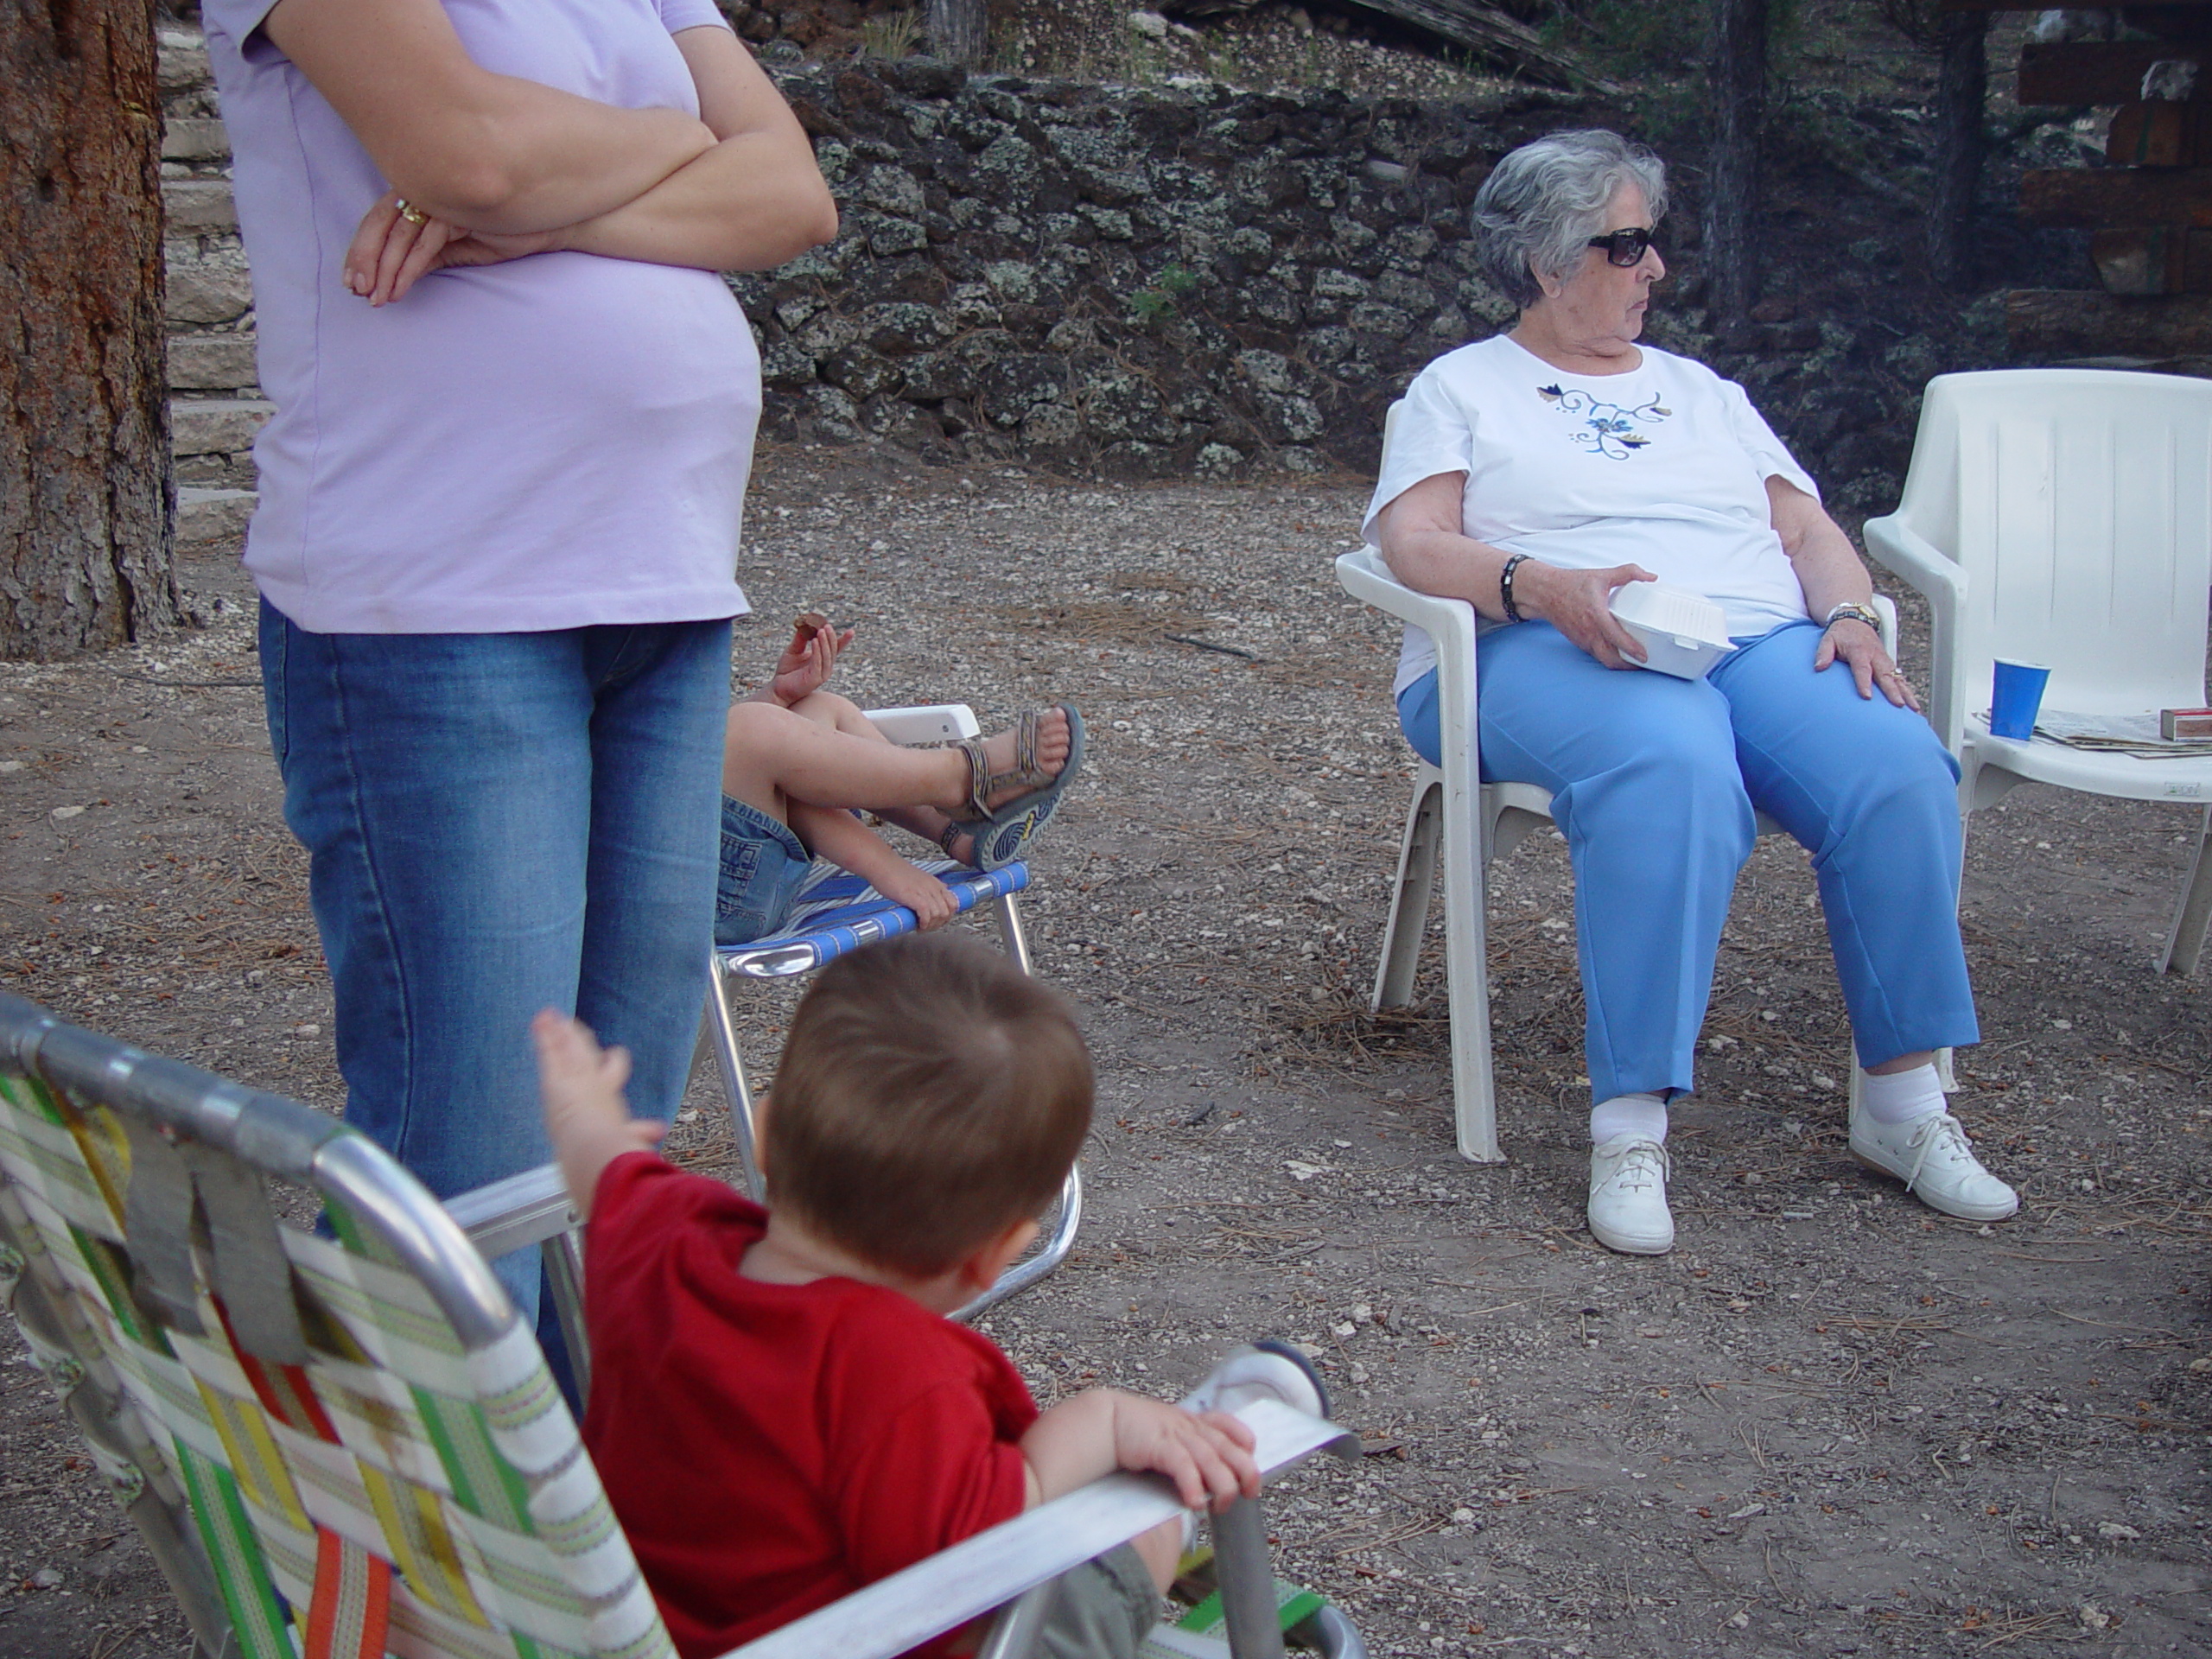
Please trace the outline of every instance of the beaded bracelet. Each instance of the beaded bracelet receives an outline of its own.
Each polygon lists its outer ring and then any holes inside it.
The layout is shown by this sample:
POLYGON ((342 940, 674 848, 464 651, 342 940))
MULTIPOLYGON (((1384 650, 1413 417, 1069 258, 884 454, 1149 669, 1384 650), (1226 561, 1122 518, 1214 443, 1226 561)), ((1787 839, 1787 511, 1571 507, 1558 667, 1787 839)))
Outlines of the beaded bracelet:
POLYGON ((1523 620, 1516 602, 1513 589, 1514 577, 1517 568, 1531 556, 1518 552, 1509 557, 1500 571, 1499 584, 1501 602, 1507 621, 1517 624, 1523 620))

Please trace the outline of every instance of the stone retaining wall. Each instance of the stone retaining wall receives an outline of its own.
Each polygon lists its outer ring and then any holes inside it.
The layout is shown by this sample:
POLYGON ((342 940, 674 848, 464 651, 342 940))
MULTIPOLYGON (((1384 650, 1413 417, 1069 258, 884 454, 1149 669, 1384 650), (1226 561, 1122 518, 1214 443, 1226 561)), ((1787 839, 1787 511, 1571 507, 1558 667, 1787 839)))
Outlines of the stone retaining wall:
MULTIPOLYGON (((1538 133, 1602 115, 1567 98, 1534 90, 1476 105, 1235 92, 1205 81, 1132 89, 970 75, 932 59, 808 65, 780 41, 762 53, 810 135, 843 214, 838 239, 772 272, 733 277, 762 347, 769 435, 835 442, 879 437, 944 460, 1021 459, 1083 474, 1224 477, 1372 469, 1383 409, 1430 357, 1510 321, 1512 308, 1477 274, 1465 230, 1465 208, 1497 155, 1538 133)), ((164 35, 172 377, 181 483, 200 492, 187 507, 212 534, 234 521, 252 480, 243 447, 267 410, 254 384, 251 293, 224 175, 228 156, 196 37, 164 35)), ((1791 321, 1766 327, 1753 351, 1720 357, 1662 297, 1649 334, 1745 379, 1777 428, 1847 506, 1891 497, 1908 453, 1920 383, 1939 365, 1931 343, 1865 326, 1791 321)), ((1678 203, 1669 240, 1677 291, 1694 289, 1694 214, 1678 203)))

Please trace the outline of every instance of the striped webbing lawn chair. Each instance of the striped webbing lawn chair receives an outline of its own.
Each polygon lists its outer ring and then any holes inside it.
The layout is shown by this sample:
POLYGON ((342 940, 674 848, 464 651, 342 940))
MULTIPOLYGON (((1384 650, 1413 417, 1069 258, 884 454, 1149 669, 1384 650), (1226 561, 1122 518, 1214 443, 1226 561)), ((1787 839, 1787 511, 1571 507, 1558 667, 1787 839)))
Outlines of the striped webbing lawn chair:
MULTIPOLYGON (((535 1341, 460 1224, 377 1146, 332 1117, 67 1025, 22 999, 0 993, 0 1298, 175 1592, 202 1651, 224 1659, 674 1659, 669 1638, 535 1341), (272 1181, 322 1205, 333 1237, 281 1221, 270 1199, 272 1181)), ((1045 1505, 726 1656, 884 1659, 999 1607, 990 1651, 1014 1659, 1052 1578, 1176 1511, 1173 1495, 1150 1480, 1116 1476, 1045 1505)), ((1343 1438, 1324 1421, 1266 1400, 1241 1409, 1272 1472, 1343 1438)), ((1230 1531, 1262 1535, 1257 1506, 1246 1503, 1230 1531)), ((1262 1634, 1230 1649, 1239 1656, 1281 1651, 1262 1634)), ((1242 1593, 1263 1598, 1264 1557, 1242 1593)))
MULTIPOLYGON (((712 950, 702 1047, 711 1046, 720 1071, 747 1185, 756 1198, 763 1193, 755 1147, 754 1096, 739 1041, 734 997, 745 984, 801 977, 866 944, 916 931, 915 912, 879 894, 861 878, 824 862, 812 871, 788 924, 777 935, 712 950)), ((1006 953, 1024 975, 1033 973, 1033 963, 1015 897, 1031 884, 1027 865, 1020 861, 987 873, 941 858, 918 863, 952 892, 962 914, 987 908, 995 918, 1006 953)), ((1080 1169, 1071 1169, 1039 1243, 986 1294, 957 1313, 968 1319, 1031 1285, 1058 1266, 1071 1249, 1082 1218, 1080 1169)), ((868 719, 893 741, 908 743, 976 735, 981 727, 964 703, 868 710, 868 719)))

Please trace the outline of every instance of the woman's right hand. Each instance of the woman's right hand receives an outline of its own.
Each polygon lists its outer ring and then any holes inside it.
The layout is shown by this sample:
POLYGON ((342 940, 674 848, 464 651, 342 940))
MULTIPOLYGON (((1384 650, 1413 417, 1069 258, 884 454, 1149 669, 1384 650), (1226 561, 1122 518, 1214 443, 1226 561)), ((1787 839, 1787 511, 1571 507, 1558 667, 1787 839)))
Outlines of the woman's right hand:
POLYGON ((1514 584, 1516 607, 1523 617, 1545 620, 1607 669, 1622 670, 1641 666, 1647 652, 1610 610, 1612 593, 1632 582, 1657 580, 1653 574, 1633 563, 1599 569, 1575 569, 1545 564, 1531 559, 1516 569, 1514 584))
POLYGON ((407 217, 397 192, 386 191, 365 213, 347 251, 342 270, 346 289, 378 308, 404 296, 420 277, 433 270, 454 266, 482 266, 559 248, 565 232, 559 231, 511 235, 476 232, 425 213, 416 219, 407 217))

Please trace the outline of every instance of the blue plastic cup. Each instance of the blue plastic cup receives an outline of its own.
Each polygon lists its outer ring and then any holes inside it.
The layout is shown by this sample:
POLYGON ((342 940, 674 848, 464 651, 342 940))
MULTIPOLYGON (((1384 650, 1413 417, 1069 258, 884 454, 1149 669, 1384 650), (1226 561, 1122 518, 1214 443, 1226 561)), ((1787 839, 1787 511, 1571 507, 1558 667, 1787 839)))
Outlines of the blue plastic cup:
POLYGON ((1994 660, 1989 729, 1993 736, 2018 741, 2031 739, 2050 671, 2048 666, 2002 658, 1994 660))

